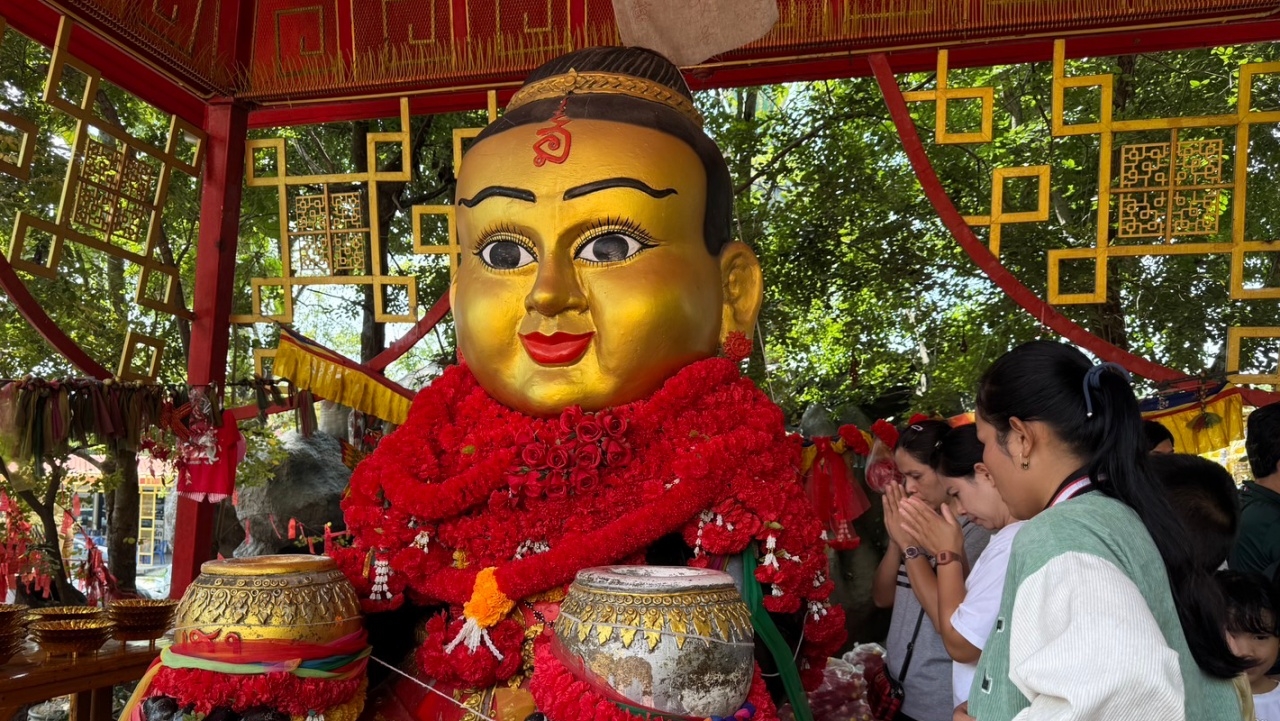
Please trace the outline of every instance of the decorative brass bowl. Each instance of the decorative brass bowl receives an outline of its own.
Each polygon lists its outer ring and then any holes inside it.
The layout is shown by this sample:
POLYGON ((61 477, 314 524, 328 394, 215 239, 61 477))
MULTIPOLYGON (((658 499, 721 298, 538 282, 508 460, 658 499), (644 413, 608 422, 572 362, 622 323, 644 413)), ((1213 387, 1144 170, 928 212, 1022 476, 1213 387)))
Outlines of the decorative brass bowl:
POLYGON ((44 621, 32 624, 32 631, 39 645, 51 655, 90 653, 98 650, 111 635, 115 624, 105 618, 44 621))
POLYGON ((15 655, 23 651, 26 645, 26 631, 24 627, 20 632, 11 632, 0 637, 0 665, 6 663, 15 655))
POLYGON ((115 635, 117 639, 126 641, 139 640, 154 640, 160 638, 172 627, 178 601, 167 599, 126 599, 113 602, 107 607, 108 616, 116 625, 115 635))
POLYGON ((20 604, 0 604, 0 629, 6 629, 20 625, 25 626, 27 617, 30 611, 28 606, 20 604))
POLYGON ((85 606, 65 605, 30 609, 29 617, 32 622, 44 622, 70 620, 98 619, 102 617, 102 611, 99 607, 85 606))
POLYGON ((638 566, 616 566, 580 570, 561 606, 555 629, 556 641, 583 673, 637 704, 667 714, 698 717, 732 715, 746 700, 752 679, 754 646, 750 614, 728 573, 690 568, 638 566))
POLYGON ((205 562, 200 575, 188 588, 177 609, 175 643, 221 643, 230 637, 242 640, 282 639, 314 644, 325 644, 359 631, 362 625, 358 599, 354 588, 330 558, 321 556, 276 555, 205 562))

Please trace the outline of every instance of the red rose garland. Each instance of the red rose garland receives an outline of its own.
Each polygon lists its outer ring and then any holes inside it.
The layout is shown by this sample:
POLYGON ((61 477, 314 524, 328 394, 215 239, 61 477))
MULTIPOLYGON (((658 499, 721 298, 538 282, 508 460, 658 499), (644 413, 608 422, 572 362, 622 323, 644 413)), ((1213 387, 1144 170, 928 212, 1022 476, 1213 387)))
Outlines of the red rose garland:
POLYGON ((505 626, 514 601, 566 586, 583 567, 642 561, 644 550, 664 535, 679 531, 694 551, 695 565, 705 565, 708 556, 742 553, 754 540, 760 557, 757 579, 766 586, 765 607, 774 612, 805 612, 807 624, 800 665, 811 683, 843 637, 842 612, 825 601, 831 593, 819 525, 798 480, 799 442, 784 433, 782 413, 727 359, 708 359, 684 368, 649 399, 592 415, 572 407, 556 418, 536 419, 509 410, 489 397, 464 367, 452 367, 416 398, 407 421, 355 470, 343 508, 355 546, 330 552, 361 593, 366 611, 390 610, 407 600, 423 605, 447 603, 451 614, 433 619, 417 659, 426 675, 475 687, 491 685, 518 673, 522 635, 505 626))

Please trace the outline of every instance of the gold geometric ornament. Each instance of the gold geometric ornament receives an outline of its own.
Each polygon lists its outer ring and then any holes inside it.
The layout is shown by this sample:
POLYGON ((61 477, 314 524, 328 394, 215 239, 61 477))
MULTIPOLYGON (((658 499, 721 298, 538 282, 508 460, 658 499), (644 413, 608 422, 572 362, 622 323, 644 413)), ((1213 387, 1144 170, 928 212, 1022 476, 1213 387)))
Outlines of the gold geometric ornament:
POLYGON ((1278 360, 1275 371, 1271 374, 1262 373, 1250 374, 1240 373, 1243 338, 1255 338, 1270 339, 1274 341, 1272 354, 1280 359, 1280 327, 1232 327, 1228 332, 1227 368, 1236 372, 1227 377, 1231 382, 1239 384, 1267 384, 1280 388, 1280 360, 1278 360))
POLYGON ((366 139, 366 168, 354 172, 310 175, 291 175, 288 171, 284 137, 246 141, 246 184, 250 187, 276 187, 280 222, 280 258, 282 271, 279 277, 251 279, 252 313, 232 316, 232 323, 293 322, 295 288, 326 285, 373 286, 375 322, 408 323, 416 321, 417 289, 415 276, 390 275, 382 260, 379 218, 369 199, 377 197, 380 182, 409 182, 411 149, 408 99, 400 99, 400 129, 392 132, 370 132, 366 139), (378 170, 379 146, 398 145, 402 162, 399 170, 378 170), (404 288, 408 300, 406 313, 389 312, 385 288, 404 288), (269 290, 279 295, 279 306, 273 309, 264 308, 264 297, 269 290), (259 163, 265 160, 274 162, 275 175, 259 175, 259 163))
POLYGON ((126 335, 123 353, 115 376, 122 381, 134 381, 147 383, 154 382, 159 375, 160 365, 166 343, 161 339, 139 333, 129 329, 126 335), (132 369, 140 347, 150 352, 150 359, 143 374, 132 369))
MULTIPOLYGON (((455 206, 447 204, 413 205, 411 225, 413 234, 413 248, 415 253, 424 254, 447 255, 449 259, 449 270, 451 279, 456 272, 461 250, 458 240, 455 223, 455 206), (425 217, 432 215, 444 216, 447 227, 447 241, 442 244, 424 244, 422 222, 425 217)), ((464 140, 476 138, 484 128, 458 128, 453 130, 453 167, 455 178, 459 176, 464 153, 464 140)), ((489 91, 487 99, 488 122, 492 123, 498 119, 497 98, 496 91, 489 91)))
POLYGON ((990 143, 993 138, 994 91, 993 87, 964 88, 954 88, 949 86, 948 77, 948 50, 939 50, 937 62, 936 89, 910 92, 902 94, 907 102, 935 102, 935 142, 940 145, 959 144, 990 143), (948 128, 948 101, 978 99, 981 104, 981 124, 979 130, 966 132, 951 132, 948 128))
MULTIPOLYGON (((69 151, 70 158, 54 222, 19 210, 6 256, 14 268, 43 278, 57 278, 64 243, 70 241, 140 267, 134 302, 140 307, 188 319, 194 318, 177 292, 178 268, 161 260, 156 251, 171 178, 175 170, 197 178, 203 158, 205 135, 199 128, 172 115, 164 148, 160 148, 134 137, 118 125, 98 116, 95 106, 102 73, 70 52, 72 22, 64 16, 60 21, 43 92, 43 102, 75 119, 69 151), (61 94, 64 79, 73 72, 84 77, 84 89, 78 98, 66 99, 61 94)), ((0 170, 19 177, 29 176, 37 127, 7 112, 0 112, 0 124, 14 127, 21 133, 16 153, 0 151, 0 170)), ((157 371, 164 344, 130 330, 131 338, 153 350, 151 368, 157 371)), ((128 339, 120 360, 121 377, 147 378, 130 370, 134 349, 128 339)))
POLYGON ((979 216, 965 216, 964 220, 971 226, 989 226, 989 248, 993 255, 999 256, 1003 225, 1015 223, 1044 222, 1049 219, 1050 185, 1050 165, 998 168, 993 171, 990 214, 979 216), (1005 180, 1011 178, 1035 178, 1037 182, 1037 202, 1035 211, 1010 211, 1004 208, 1005 180))
POLYGON ((1213 116, 1115 120, 1112 113, 1113 75, 1065 76, 1065 46, 1062 40, 1055 42, 1051 125, 1054 136, 1099 134, 1099 158, 1097 232, 1093 247, 1050 249, 1048 260, 1048 301, 1054 304, 1094 304, 1107 300, 1109 259, 1119 257, 1225 254, 1231 255, 1230 297, 1234 300, 1280 299, 1280 287, 1246 288, 1245 261, 1247 254, 1280 252, 1280 243, 1273 239, 1251 239, 1246 236, 1247 189, 1250 130, 1255 125, 1280 123, 1280 111, 1255 111, 1251 106, 1253 80, 1259 76, 1280 74, 1280 63, 1250 63, 1240 66, 1237 112, 1213 116), (1100 87, 1098 120, 1092 122, 1068 123, 1064 113, 1065 89, 1100 87), (1061 266, 1064 261, 1092 261, 1094 269, 1093 290, 1081 293, 1064 293, 1061 289, 1061 266), (1113 172, 1112 159, 1117 133, 1167 132, 1170 140, 1122 145, 1118 153, 1120 168, 1113 172), (1218 235, 1223 206, 1230 206, 1231 230, 1229 242, 1194 239, 1201 236, 1218 235), (1221 138, 1188 137, 1201 129, 1235 129, 1234 148, 1221 138), (1114 226, 1116 239, 1152 239, 1146 243, 1116 244, 1110 234, 1114 226), (1224 178, 1226 157, 1235 157, 1230 180, 1224 178))

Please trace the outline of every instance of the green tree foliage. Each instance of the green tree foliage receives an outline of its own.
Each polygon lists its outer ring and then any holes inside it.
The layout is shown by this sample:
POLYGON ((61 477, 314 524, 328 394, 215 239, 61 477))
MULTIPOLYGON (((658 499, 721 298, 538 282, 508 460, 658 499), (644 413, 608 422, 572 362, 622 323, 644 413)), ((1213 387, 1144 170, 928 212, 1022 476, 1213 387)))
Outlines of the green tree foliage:
MULTIPOLYGON (((765 386, 795 421, 808 404, 825 404, 846 419, 918 410, 950 413, 971 410, 977 378, 994 359, 1019 342, 1053 335, 998 290, 961 251, 922 194, 873 79, 861 78, 705 93, 699 102, 738 182, 739 234, 759 253, 766 272, 766 301, 761 322, 766 351, 765 386)), ((963 213, 989 213, 992 168, 1047 164, 1052 166, 1050 221, 1004 227, 1001 260, 1034 292, 1046 292, 1048 249, 1092 246, 1097 232, 1098 136, 1051 138, 1048 127, 1052 68, 1050 63, 951 72, 951 86, 993 86, 996 98, 994 142, 986 145, 928 147, 941 180, 963 213)), ((1229 325, 1274 325, 1276 302, 1230 300, 1228 256, 1174 256, 1112 261, 1107 304, 1062 307, 1066 315, 1119 346, 1188 373, 1224 372, 1226 330, 1229 325)), ((1114 113, 1117 119, 1235 113, 1237 67, 1244 61, 1274 61, 1275 46, 1254 46, 1071 62, 1070 74, 1115 73, 1114 113)), ((1249 239, 1276 239, 1277 135, 1273 126, 1260 126, 1250 143, 1249 239)), ((1249 283, 1280 286, 1280 254, 1273 253, 1248 266, 1249 283)), ((1099 97, 1084 93, 1066 96, 1067 115, 1074 123, 1097 118, 1099 97)), ((979 127, 978 104, 951 103, 949 129, 970 131, 979 127)), ((1182 139, 1222 138, 1228 155, 1223 174, 1230 180, 1235 129, 1183 132, 1182 139)), ((1006 209, 1034 209, 1036 187, 1007 184, 1006 209)), ((1093 269, 1067 266, 1064 291, 1084 292, 1093 269)), ((926 142, 933 136, 933 104, 911 106, 926 142)), ((1116 145, 1170 140, 1164 132, 1117 135, 1116 145)), ((1255 108, 1277 107, 1276 86, 1258 84, 1255 108)), ((899 77, 905 90, 933 87, 932 73, 899 77)), ((1196 240, 1229 241, 1231 217, 1227 212, 1217 235, 1196 240)), ((1251 362, 1275 367, 1274 351, 1255 355, 1251 362)))

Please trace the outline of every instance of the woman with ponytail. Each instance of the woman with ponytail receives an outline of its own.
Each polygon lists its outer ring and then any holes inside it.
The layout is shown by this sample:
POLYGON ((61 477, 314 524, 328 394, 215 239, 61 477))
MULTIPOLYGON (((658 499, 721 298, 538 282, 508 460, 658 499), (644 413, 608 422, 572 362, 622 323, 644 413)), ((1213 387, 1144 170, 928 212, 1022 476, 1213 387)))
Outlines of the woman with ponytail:
POLYGON ((977 423, 986 467, 1014 516, 1028 520, 1013 543, 1000 612, 977 668, 966 714, 958 711, 955 718, 983 721, 1146 721, 1237 721, 1241 707, 1230 680, 1247 665, 1232 654, 1224 635, 1225 605, 1222 593, 1207 572, 1194 561, 1191 544, 1149 467, 1138 404, 1124 370, 1112 364, 1094 365, 1073 347, 1053 342, 1032 342, 1007 353, 990 368, 979 383, 977 423))

